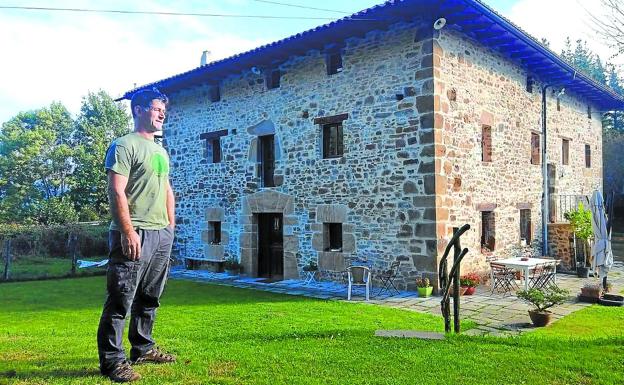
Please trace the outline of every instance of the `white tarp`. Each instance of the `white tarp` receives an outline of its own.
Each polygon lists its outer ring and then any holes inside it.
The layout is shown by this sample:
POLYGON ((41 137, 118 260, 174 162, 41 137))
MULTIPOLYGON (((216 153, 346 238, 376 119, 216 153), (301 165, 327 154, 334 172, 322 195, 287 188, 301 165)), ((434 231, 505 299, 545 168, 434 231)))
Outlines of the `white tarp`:
POLYGON ((591 199, 590 206, 592 214, 592 227, 594 235, 594 242, 592 248, 592 253, 593 257, 592 264, 592 269, 598 272, 601 277, 605 276, 613 264, 613 255, 611 247, 611 234, 607 232, 607 218, 604 205, 604 201, 601 193, 597 189, 593 194, 591 199))

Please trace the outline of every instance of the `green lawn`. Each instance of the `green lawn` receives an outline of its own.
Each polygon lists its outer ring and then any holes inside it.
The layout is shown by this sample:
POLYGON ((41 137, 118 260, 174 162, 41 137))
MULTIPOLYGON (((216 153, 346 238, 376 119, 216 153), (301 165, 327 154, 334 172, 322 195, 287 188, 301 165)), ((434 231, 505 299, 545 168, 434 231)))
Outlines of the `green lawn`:
MULTIPOLYGON (((145 365, 137 369, 143 376, 142 384, 478 384, 624 384, 624 309, 594 306, 577 313, 545 329, 517 338, 505 339, 461 336, 442 341, 374 338, 375 329, 442 330, 442 320, 436 317, 366 304, 316 300, 191 282, 171 281, 163 298, 155 333, 160 345, 179 356, 179 363, 165 366, 145 365)), ((104 293, 104 276, 66 280, 0 284, 0 384, 104 384, 109 382, 98 375, 95 336, 104 293)))
MULTIPOLYGON (((29 256, 23 256, 12 261, 9 271, 11 280, 21 280, 68 276, 71 272, 71 259, 67 258, 58 258, 29 256)), ((105 272, 107 268, 91 268, 87 269, 77 269, 75 274, 79 276, 86 275, 91 275, 105 272)), ((99 261, 107 257, 103 257, 85 258, 80 258, 82 259, 99 261)), ((4 272, 4 262, 0 267, 0 271, 4 272)))

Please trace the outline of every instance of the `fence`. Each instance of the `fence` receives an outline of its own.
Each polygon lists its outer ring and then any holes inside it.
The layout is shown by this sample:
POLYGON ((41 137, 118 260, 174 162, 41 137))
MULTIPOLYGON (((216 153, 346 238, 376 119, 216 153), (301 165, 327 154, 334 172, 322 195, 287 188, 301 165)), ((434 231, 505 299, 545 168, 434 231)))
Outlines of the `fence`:
POLYGON ((564 218, 565 213, 575 210, 578 206, 582 202, 586 209, 589 209, 589 201, 590 197, 585 195, 561 194, 551 194, 549 205, 550 210, 549 217, 551 223, 557 223, 568 222, 568 220, 564 218))
POLYGON ((108 226, 100 223, 83 223, 74 225, 45 227, 37 226, 11 226, 3 225, 0 229, 0 278, 4 281, 15 281, 103 274, 106 268, 96 267, 85 269, 78 269, 78 260, 95 261, 106 259, 108 250, 107 242, 108 226))

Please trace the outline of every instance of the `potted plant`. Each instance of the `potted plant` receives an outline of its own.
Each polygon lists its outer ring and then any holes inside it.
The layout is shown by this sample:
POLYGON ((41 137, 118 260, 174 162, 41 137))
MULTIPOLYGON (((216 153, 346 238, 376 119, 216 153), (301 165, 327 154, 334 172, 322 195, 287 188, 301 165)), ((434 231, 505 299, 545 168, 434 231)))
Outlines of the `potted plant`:
POLYGON ((470 274, 462 275, 460 278, 460 286, 466 288, 465 295, 473 295, 475 291, 477 286, 479 285, 481 280, 480 279, 479 275, 475 273, 468 273, 470 274))
POLYGON ((591 302, 596 303, 601 298, 603 289, 601 283, 586 282, 581 289, 581 296, 580 300, 584 300, 586 302, 591 302))
POLYGON ((417 278, 416 281, 417 288, 419 295, 419 297, 427 297, 431 296, 433 289, 433 287, 431 286, 429 278, 417 278))
POLYGON ((543 289, 539 288, 533 288, 526 290, 518 291, 517 296, 533 305, 534 309, 528 311, 531 319, 534 326, 539 327, 548 325, 551 321, 552 313, 546 309, 548 309, 556 305, 562 304, 568 299, 569 293, 567 290, 554 286, 543 289))
POLYGON ((588 248, 588 241, 593 235, 591 212, 590 210, 584 208, 584 204, 580 203, 576 210, 565 213, 564 216, 570 223, 576 238, 581 240, 583 248, 583 253, 585 257, 583 266, 577 267, 577 275, 582 278, 587 278, 589 275, 589 268, 587 265, 587 255, 589 255, 588 248))
POLYGON ((242 267, 242 266, 235 257, 230 257, 224 261, 224 269, 227 275, 237 275, 239 274, 242 267))

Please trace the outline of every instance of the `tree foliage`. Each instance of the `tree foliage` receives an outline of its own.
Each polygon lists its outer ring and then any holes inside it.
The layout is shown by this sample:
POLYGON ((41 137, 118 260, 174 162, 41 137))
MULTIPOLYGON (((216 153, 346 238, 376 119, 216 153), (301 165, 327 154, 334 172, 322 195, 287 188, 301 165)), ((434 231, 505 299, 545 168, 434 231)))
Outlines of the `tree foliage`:
POLYGON ((0 223, 42 224, 46 225, 70 223, 79 219, 92 220, 100 218, 106 211, 105 175, 102 167, 104 154, 108 145, 113 138, 129 131, 129 117, 121 105, 117 104, 105 92, 89 93, 84 99, 79 116, 74 120, 69 112, 61 103, 55 102, 48 107, 20 113, 3 124, 0 133, 0 223))

